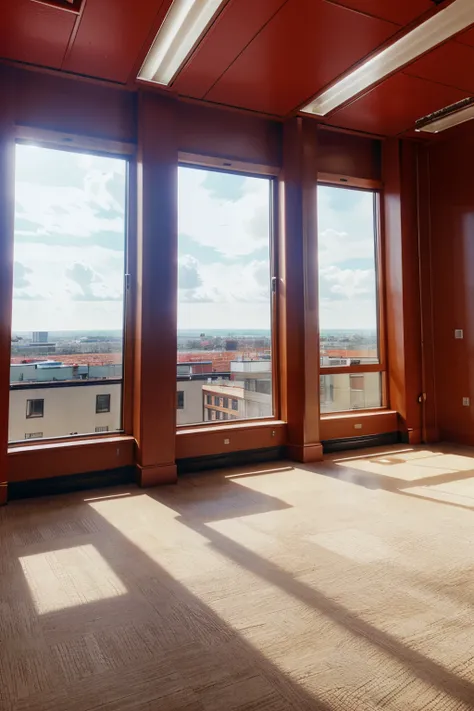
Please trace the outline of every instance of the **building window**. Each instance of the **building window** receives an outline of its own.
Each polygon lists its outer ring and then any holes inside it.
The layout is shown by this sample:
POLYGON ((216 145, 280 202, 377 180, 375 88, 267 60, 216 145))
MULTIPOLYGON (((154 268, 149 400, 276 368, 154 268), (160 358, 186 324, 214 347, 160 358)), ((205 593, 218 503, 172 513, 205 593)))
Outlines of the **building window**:
POLYGON ((232 410, 238 411, 238 400, 236 399, 232 399, 232 410))
POLYGON ((34 418, 42 418, 44 415, 44 399, 33 399, 27 400, 26 419, 34 418))
POLYGON ((184 409, 184 391, 177 391, 177 409, 184 409))
POLYGON ((96 396, 96 413, 106 413, 110 412, 111 396, 110 394, 100 394, 96 396))
POLYGON ((212 397, 209 393, 207 396, 206 394, 206 402, 208 405, 212 405, 212 397))
MULTIPOLYGON (((178 167, 178 221, 177 362, 192 362, 196 373, 203 373, 207 387, 212 391, 211 399, 204 399, 203 404, 227 410, 233 394, 243 398, 246 377, 257 380, 261 377, 269 381, 269 391, 252 398, 247 408, 234 407, 236 418, 258 417, 259 404, 263 404, 267 418, 273 416, 272 372, 271 368, 273 303, 271 284, 274 274, 272 260, 273 237, 272 229, 274 178, 267 176, 251 175, 251 166, 248 174, 184 164, 178 167), (213 249, 212 266, 203 259, 203 247, 213 249)), ((189 399, 184 413, 180 413, 179 425, 191 424, 204 420, 205 408, 193 408, 189 399)), ((198 381, 193 381, 199 390, 198 381)))
POLYGON ((222 415, 221 411, 217 410, 219 411, 216 411, 216 418, 217 420, 221 420, 221 415, 222 415))
POLYGON ((212 420, 216 420, 216 412, 215 410, 211 410, 210 413, 210 419, 212 420))
POLYGON ((109 427, 105 425, 106 426, 97 426, 95 427, 95 431, 96 433, 107 432, 109 431, 109 427))
POLYGON ((25 433, 24 437, 25 441, 27 439, 38 439, 43 437, 43 432, 36 432, 32 433, 25 433))
POLYGON ((386 368, 382 356, 384 351, 380 343, 380 323, 383 311, 380 304, 378 263, 379 239, 377 227, 378 195, 375 191, 336 186, 318 185, 319 318, 320 326, 320 404, 321 414, 365 408, 378 408, 385 404, 382 374, 386 368))
POLYGON ((221 413, 223 414, 223 420, 228 420, 229 418, 229 414, 226 412, 221 413))

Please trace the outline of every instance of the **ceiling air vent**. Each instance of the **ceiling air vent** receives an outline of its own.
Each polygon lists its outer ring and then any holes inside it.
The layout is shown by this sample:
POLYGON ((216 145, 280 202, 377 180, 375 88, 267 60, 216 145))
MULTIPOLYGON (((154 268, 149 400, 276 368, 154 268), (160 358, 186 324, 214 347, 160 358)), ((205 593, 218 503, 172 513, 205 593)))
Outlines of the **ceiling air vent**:
POLYGON ((438 133, 438 132, 472 119, 474 112, 474 97, 469 97, 432 113, 416 121, 415 126, 416 131, 421 132, 438 133))
POLYGON ((79 14, 84 0, 32 0, 32 1, 42 5, 46 5, 50 7, 67 11, 77 14, 79 14))

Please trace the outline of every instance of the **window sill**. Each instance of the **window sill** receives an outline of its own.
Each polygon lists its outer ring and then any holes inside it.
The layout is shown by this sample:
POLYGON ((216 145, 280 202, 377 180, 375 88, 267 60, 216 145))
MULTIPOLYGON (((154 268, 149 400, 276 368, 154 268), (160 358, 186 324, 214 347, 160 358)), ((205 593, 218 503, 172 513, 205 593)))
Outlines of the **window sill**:
POLYGON ((277 427, 286 426, 286 422, 281 420, 269 419, 255 419, 257 420, 227 421, 218 421, 199 423, 195 425, 181 425, 177 430, 177 436, 194 434, 208 432, 224 431, 228 430, 241 429, 270 427, 274 426, 277 427))
POLYGON ((8 446, 8 454, 12 455, 28 451, 41 451, 49 449, 55 449, 90 446, 99 446, 104 444, 104 442, 111 443, 120 443, 130 441, 135 442, 134 438, 129 435, 115 435, 109 436, 105 433, 101 435, 96 435, 92 434, 90 438, 85 437, 75 438, 63 438, 55 440, 51 439, 37 440, 30 443, 26 442, 10 443, 8 446))
POLYGON ((344 411, 341 411, 333 413, 327 413, 321 414, 321 421, 325 421, 344 418, 353 419, 384 415, 393 415, 398 416, 397 412, 389 409, 377 408, 372 408, 372 409, 344 411))

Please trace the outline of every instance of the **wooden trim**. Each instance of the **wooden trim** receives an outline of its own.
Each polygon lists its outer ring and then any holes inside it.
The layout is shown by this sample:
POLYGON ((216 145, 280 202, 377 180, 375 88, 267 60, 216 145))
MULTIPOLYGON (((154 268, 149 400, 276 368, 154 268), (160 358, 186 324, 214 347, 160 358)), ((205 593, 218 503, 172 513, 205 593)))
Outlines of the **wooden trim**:
POLYGON ((103 153, 126 157, 136 155, 136 145, 132 143, 63 132, 40 128, 39 127, 19 125, 17 124, 15 130, 15 135, 18 141, 31 142, 55 148, 62 148, 65 150, 70 150, 89 151, 103 154, 103 153))
POLYGON ((319 370, 320 358, 319 325, 317 220, 317 126, 309 120, 298 117, 289 120, 284 124, 283 153, 283 169, 280 182, 280 224, 279 239, 280 276, 279 283, 280 332, 280 361, 281 407, 282 418, 288 422, 288 445, 303 448, 319 444, 319 370))
POLYGON ((286 442, 287 424, 281 421, 264 421, 240 423, 236 422, 228 423, 221 423, 207 427, 196 427, 178 430, 176 437, 176 459, 184 459, 221 454, 221 453, 260 449, 283 446, 286 442))
POLYGON ((384 408, 389 406, 388 380, 386 376, 387 362, 387 338, 386 334, 387 330, 386 319, 386 290, 385 267, 385 236, 381 194, 375 195, 374 215, 375 245, 377 305, 378 350, 379 362, 382 367, 383 374, 382 379, 382 400, 384 408))
POLYGON ((382 190, 383 186, 382 181, 372 179, 356 178, 351 176, 336 174, 318 172, 318 182, 322 184, 359 189, 377 191, 382 190))
MULTIPOLYGON (((173 467, 175 460, 176 404, 177 303, 177 172, 178 158, 175 101, 152 94, 142 93, 139 98, 139 142, 137 188, 138 204, 136 298, 135 358, 134 363, 134 434, 137 442, 136 461, 140 471, 150 471, 150 476, 138 475, 141 482, 159 481, 158 467, 173 467)), ((165 477, 172 476, 167 468, 165 477)))
POLYGON ((127 230, 126 249, 125 270, 129 277, 125 277, 124 297, 125 301, 124 328, 123 361, 122 408, 122 421, 123 431, 129 435, 133 435, 133 418, 134 364, 135 347, 134 342, 136 307, 136 295, 135 282, 137 271, 137 168, 135 159, 131 159, 128 163, 127 196, 127 230))
POLYGON ((177 479, 177 467, 175 463, 170 463, 161 465, 143 467, 138 464, 136 465, 137 479, 138 485, 145 488, 159 485, 176 483, 177 479))
POLYGON ((293 461, 309 464, 310 463, 318 462, 323 460, 323 446, 320 442, 315 444, 307 445, 286 445, 286 452, 287 458, 293 461))
POLYGON ((391 409, 398 410, 405 432, 421 429, 421 407, 418 400, 421 390, 420 300, 419 296, 418 239, 416 173, 416 144, 396 139, 387 139, 383 145, 384 194, 385 270, 388 377, 391 409))
MULTIPOLYGON (((15 159, 13 85, 8 75, 3 87, 3 94, 0 106, 0 481, 4 482, 9 479, 7 454, 10 388, 11 333, 12 321, 13 273, 14 249, 15 159)), ((0 504, 6 496, 6 488, 2 487, 0 494, 0 504)))
POLYGON ((179 163, 192 166, 219 169, 230 172, 234 172, 258 176, 277 177, 280 172, 280 167, 262 164, 254 164, 250 162, 209 156, 210 155, 197 154, 185 152, 179 152, 178 157, 179 163))
POLYGON ((357 365, 345 366, 320 366, 320 375, 341 374, 351 374, 362 373, 383 372, 384 368, 382 364, 378 362, 378 364, 357 365))
POLYGON ((333 439, 339 439, 362 436, 382 434, 399 430, 399 424, 398 413, 390 410, 373 411, 361 411, 346 413, 333 413, 322 416, 320 425, 322 441, 327 441, 333 439))
POLYGON ((28 446, 16 446, 8 449, 8 481, 25 481, 35 479, 43 479, 72 474, 78 474, 118 468, 134 464, 134 441, 132 437, 121 436, 91 440, 86 439, 73 442, 57 442, 45 444, 28 446))

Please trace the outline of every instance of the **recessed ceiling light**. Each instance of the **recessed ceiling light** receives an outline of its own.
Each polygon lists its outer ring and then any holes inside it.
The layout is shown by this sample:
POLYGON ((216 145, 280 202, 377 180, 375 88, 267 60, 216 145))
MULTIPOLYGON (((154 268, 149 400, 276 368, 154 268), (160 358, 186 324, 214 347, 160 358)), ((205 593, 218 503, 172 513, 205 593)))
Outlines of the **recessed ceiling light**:
POLYGON ((156 36, 138 75, 137 78, 165 85, 169 85, 205 32, 218 11, 226 0, 173 0, 169 10, 156 36))
POLYGON ((395 42, 376 54, 353 71, 341 79, 310 102, 302 111, 319 116, 325 116, 346 102, 383 79, 474 23, 474 0, 455 0, 453 3, 413 29, 395 42))
POLYGON ((470 97, 444 108, 417 121, 415 128, 416 132, 438 133, 452 127, 466 122, 474 118, 474 98, 470 97))

